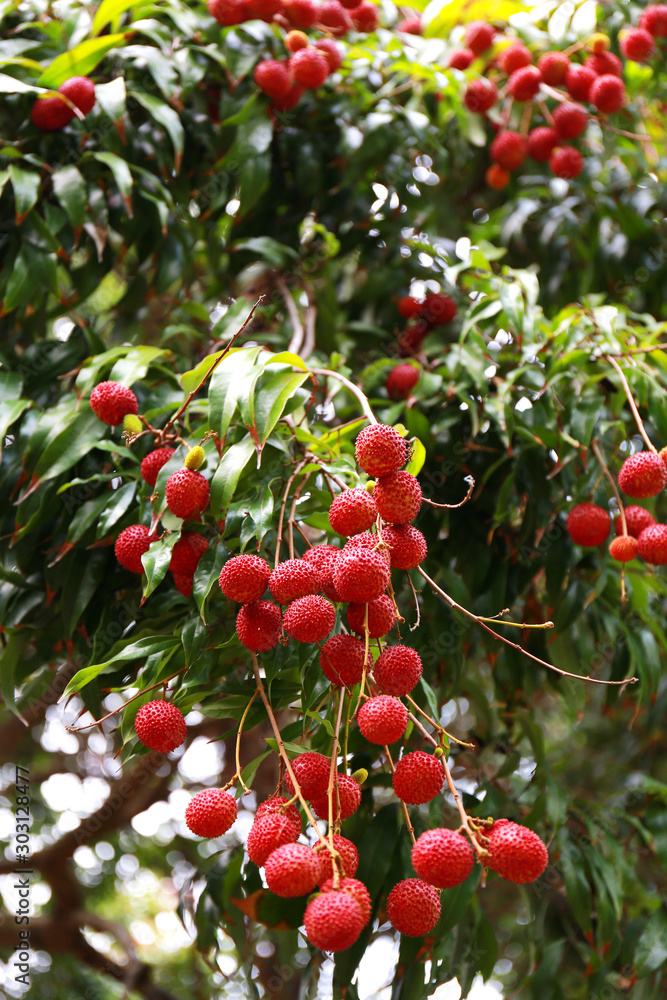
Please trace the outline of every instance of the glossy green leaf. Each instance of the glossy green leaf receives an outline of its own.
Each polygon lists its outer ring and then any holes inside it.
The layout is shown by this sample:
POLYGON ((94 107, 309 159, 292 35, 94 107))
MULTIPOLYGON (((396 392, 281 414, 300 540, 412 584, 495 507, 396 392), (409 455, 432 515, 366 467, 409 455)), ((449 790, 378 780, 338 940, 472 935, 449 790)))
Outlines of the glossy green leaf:
POLYGON ((15 164, 10 164, 9 171, 11 177, 15 201, 15 214, 16 224, 20 225, 36 203, 39 196, 41 185, 41 175, 33 170, 26 170, 15 164))
POLYGON ((123 32, 85 40, 70 50, 56 57, 42 74, 38 81, 39 85, 46 88, 57 89, 66 80, 74 76, 88 76, 109 52, 124 45, 126 36, 123 32))
POLYGON ((103 662, 92 664, 77 672, 67 685, 61 700, 79 691, 92 680, 114 663, 143 659, 154 653, 168 650, 180 644, 178 636, 150 636, 127 644, 112 657, 103 662))
POLYGON ((210 505, 215 517, 219 518, 223 517, 232 499, 239 482, 242 473, 254 453, 255 449, 252 439, 248 435, 238 443, 233 445, 225 451, 211 482, 210 493, 210 505))
POLYGON ((153 592, 166 576, 174 547, 180 536, 177 532, 173 532, 158 541, 152 543, 149 549, 142 556, 142 562, 146 575, 146 582, 144 588, 142 602, 153 592))
POLYGON ((157 124, 164 128, 171 140, 174 149, 175 163, 174 169, 178 174, 183 155, 185 139, 184 129, 177 112, 162 100, 152 95, 134 88, 129 88, 128 94, 144 107, 157 124))
POLYGON ((85 221, 87 202, 87 193, 85 181, 79 170, 73 165, 54 172, 51 179, 56 197, 65 210, 72 226, 76 229, 80 228, 85 221))

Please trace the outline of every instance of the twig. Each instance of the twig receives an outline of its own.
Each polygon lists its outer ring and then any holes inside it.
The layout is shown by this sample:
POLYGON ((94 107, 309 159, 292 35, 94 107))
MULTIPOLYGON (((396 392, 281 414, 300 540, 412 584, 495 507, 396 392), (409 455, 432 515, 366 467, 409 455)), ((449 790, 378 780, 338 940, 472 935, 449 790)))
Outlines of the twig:
POLYGON ((447 761, 443 753, 440 761, 444 770, 447 784, 450 791, 454 799, 462 822, 462 826, 470 839, 472 844, 479 859, 489 853, 478 841, 475 833, 470 824, 469 818, 463 806, 460 795, 453 781, 447 761))
POLYGON ((428 714, 424 709, 419 706, 415 700, 408 694, 406 697, 409 703, 438 731, 445 734, 447 738, 458 744, 469 748, 474 749, 474 744, 468 743, 459 739, 451 734, 432 718, 428 714))
POLYGON ((327 792, 328 806, 328 836, 329 848, 333 861, 332 865, 333 871, 333 888, 338 890, 340 879, 339 857, 334 845, 334 812, 333 807, 334 791, 336 791, 337 805, 336 823, 340 812, 340 799, 336 777, 337 771, 337 761, 339 742, 339 735, 342 718, 342 713, 344 701, 344 691, 341 687, 339 695, 338 709, 336 719, 327 792))
POLYGON ((613 356, 608 355, 607 358, 616 371, 620 378, 631 410, 635 419, 639 431, 647 446, 652 452, 657 453, 657 450, 649 438, 647 434, 632 394, 628 381, 621 368, 613 356))
POLYGON ((175 677, 186 670, 187 668, 183 667, 167 677, 143 689, 129 699, 117 708, 111 711, 98 720, 95 720, 89 724, 79 727, 66 726, 67 731, 72 732, 81 732, 98 725, 117 714, 142 695, 156 688, 166 684, 175 677))
MULTIPOLYGON (((523 629, 529 629, 544 630, 553 628, 555 623, 548 621, 540 623, 520 623, 509 620, 503 620, 498 616, 488 617, 480 616, 476 616, 478 621, 483 622, 496 622, 500 624, 516 627, 523 629)), ((507 613, 507 609, 499 614, 507 613)))
MULTIPOLYGON (((413 844, 416 842, 415 832, 410 818, 407 804, 401 798, 401 804, 409 834, 413 844)), ((389 747, 385 744, 384 750, 388 760, 392 774, 392 776, 395 772, 395 767, 389 747)))
POLYGON ((407 578, 413 594, 417 614, 417 618, 414 624, 409 626, 410 631, 414 631, 419 626, 421 618, 420 605, 419 607, 418 595, 410 574, 408 571, 407 578))
MULTIPOLYGON (((591 449, 602 469, 604 475, 607 479, 615 496, 619 509, 621 520, 623 536, 627 537, 628 533, 627 528, 627 522, 623 503, 617 485, 606 464, 596 439, 591 440, 591 449)), ((621 570, 621 602, 625 602, 627 598, 625 582, 625 563, 623 562, 621 570)))
POLYGON ((365 415, 370 423, 374 424, 379 422, 374 414, 367 398, 361 389, 340 373, 324 369, 311 369, 313 374, 329 378, 333 378, 341 382, 358 400, 365 415))
POLYGON ((311 473, 307 473, 304 477, 294 493, 289 515, 288 520, 288 537, 289 553, 290 559, 294 559, 294 544, 293 527, 295 523, 294 517, 297 503, 311 473))
POLYGON ((525 650, 522 646, 509 640, 492 629, 476 615, 457 603, 436 584, 425 572, 422 568, 418 566, 418 570, 422 576, 445 601, 451 608, 459 611, 471 620, 476 622, 486 631, 505 644, 515 649, 535 662, 561 675, 596 684, 611 686, 624 686, 638 681, 637 676, 619 681, 606 680, 594 678, 590 676, 580 675, 565 671, 525 650))
POLYGON ((422 501, 434 507, 450 509, 456 509, 461 507, 467 503, 471 496, 476 482, 472 476, 466 476, 464 481, 468 483, 468 490, 463 500, 456 504, 447 504, 437 503, 424 497, 422 501))
POLYGON ((255 690, 241 718, 239 725, 236 741, 235 755, 236 769, 236 775, 246 795, 250 790, 246 785, 242 778, 240 762, 240 741, 243 728, 250 709, 259 691, 255 690))
POLYGON ((284 279, 281 274, 275 277, 275 283, 282 296, 293 329, 293 333, 288 347, 288 351, 296 354, 300 354, 304 338, 304 331, 297 307, 284 279))
POLYGON ((304 458, 298 465, 288 480, 286 486, 281 504, 277 531, 276 548, 274 568, 278 566, 279 562, 280 549, 282 542, 282 535, 285 509, 291 486, 303 467, 308 464, 309 458, 304 458))

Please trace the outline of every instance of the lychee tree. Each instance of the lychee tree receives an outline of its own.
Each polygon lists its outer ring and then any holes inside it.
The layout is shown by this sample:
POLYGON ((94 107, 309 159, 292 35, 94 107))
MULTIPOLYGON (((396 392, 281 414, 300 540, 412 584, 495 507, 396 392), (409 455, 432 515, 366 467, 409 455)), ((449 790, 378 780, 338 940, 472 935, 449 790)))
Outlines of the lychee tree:
MULTIPOLYGON (((146 997, 180 996, 178 974, 163 979, 123 928, 82 905, 69 862, 76 848, 114 832, 179 785, 178 756, 197 732, 225 743, 225 781, 202 788, 195 783, 171 834, 195 873, 183 889, 180 913, 209 962, 235 947, 234 975, 243 992, 315 996, 332 974, 334 996, 358 996, 357 970, 379 939, 394 941, 393 996, 420 998, 455 976, 467 995, 477 975, 499 979, 507 995, 584 997, 612 989, 656 998, 665 990, 664 795, 661 748, 664 588, 658 567, 666 563, 664 367, 658 268, 606 300, 605 285, 655 247, 660 224, 647 218, 636 245, 624 244, 614 265, 581 247, 550 253, 540 276, 479 236, 505 213, 522 211, 521 189, 555 214, 564 191, 535 170, 562 154, 587 166, 563 182, 582 243, 605 215, 595 188, 610 171, 624 177, 618 217, 634 234, 633 193, 659 165, 661 17, 647 12, 655 51, 636 50, 640 10, 611 11, 601 31, 495 20, 522 13, 522 4, 494 5, 492 27, 480 3, 425 12, 422 40, 388 20, 375 34, 369 12, 328 2, 308 25, 310 4, 184 6, 101 4, 94 14, 76 4, 32 22, 11 3, 4 15, 14 35, 3 88, 18 137, 7 143, 3 201, 12 225, 3 277, 3 397, 2 686, 9 757, 24 723, 39 722, 57 693, 73 739, 106 732, 129 783, 107 815, 41 846, 32 860, 53 892, 35 928, 40 949, 79 961, 146 997), (544 61, 557 50, 577 79, 627 60, 621 72, 594 73, 595 101, 545 80, 544 61), (124 962, 100 953, 81 930, 103 928, 125 952, 124 962), (550 156, 520 161, 539 129, 550 156), (578 263, 563 289, 557 283, 573 254, 578 263), (506 95, 480 115, 479 96, 506 95), (244 836, 239 811, 255 816, 244 836)), ((520 252, 542 260, 533 238, 520 252)), ((221 984, 196 968, 209 992, 221 984)))

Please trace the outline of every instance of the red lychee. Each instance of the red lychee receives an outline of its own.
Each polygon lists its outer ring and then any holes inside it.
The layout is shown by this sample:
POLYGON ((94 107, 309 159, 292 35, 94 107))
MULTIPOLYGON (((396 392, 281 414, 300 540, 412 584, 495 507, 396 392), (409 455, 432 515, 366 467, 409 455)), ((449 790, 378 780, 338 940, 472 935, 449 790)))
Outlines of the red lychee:
POLYGON ((445 776, 441 763, 436 757, 421 751, 414 751, 403 757, 396 765, 392 782, 395 793, 400 799, 408 804, 420 804, 430 801, 438 795, 442 788, 445 780, 445 776))
POLYGON ((222 592, 228 599, 245 604, 258 600, 266 590, 271 574, 271 568, 265 559, 253 554, 244 554, 230 558, 224 565, 219 576, 219 585, 222 592))
POLYGON ((441 889, 455 887, 467 879, 474 866, 474 856, 469 842, 458 832, 444 828, 437 828, 426 831, 418 838, 412 849, 411 858, 415 872, 421 879, 441 889))
POLYGON ((278 101, 283 100, 289 92, 292 86, 292 78, 288 64, 283 61, 270 59, 261 61, 255 68, 253 78, 259 89, 273 100, 278 101))
POLYGON ((418 480, 411 474, 404 470, 400 470, 380 477, 375 485, 374 498, 378 512, 383 520, 391 524, 404 524, 410 521, 416 516, 420 509, 422 501, 422 492, 418 480))
POLYGON ((618 484, 623 492, 634 498, 642 499, 658 495, 664 489, 667 482, 667 468, 659 455, 651 451, 643 451, 632 454, 624 462, 618 475, 618 484))
POLYGON ((506 74, 510 75, 519 69, 532 64, 532 55, 529 49, 521 42, 515 42, 503 50, 499 55, 497 60, 500 67, 506 74))
POLYGON ((334 572, 334 586, 342 601, 350 601, 358 603, 367 603, 379 597, 387 588, 390 582, 390 570, 386 557, 377 552, 365 549, 356 548, 340 556, 334 572))
POLYGON ((555 130, 561 138, 568 139, 578 138, 585 130, 589 119, 588 112, 579 104, 566 102, 559 105, 553 112, 553 122, 555 130))
POLYGON ((385 636, 393 627, 396 621, 396 611, 392 599, 384 594, 367 604, 357 603, 349 603, 347 610, 347 622, 350 629, 359 635, 365 636, 364 622, 367 608, 367 625, 370 638, 379 638, 385 636))
POLYGON ((320 575, 314 565, 303 559, 288 559, 277 566, 270 575, 269 588, 272 596, 279 603, 285 605, 301 597, 315 594, 321 589, 322 583, 320 575))
POLYGON ((328 60, 322 51, 312 45, 295 53, 290 60, 290 70, 296 82, 301 86, 308 89, 317 89, 326 79, 330 73, 328 60))
POLYGON ((299 834, 295 834, 294 826, 288 818, 277 813, 272 813, 255 820, 249 832, 246 847, 247 852, 250 860, 259 867, 262 867, 271 853, 278 848, 288 843, 295 842, 299 834))
MULTIPOLYGON (((320 666, 327 679, 334 685, 339 687, 343 686, 350 688, 360 682, 363 674, 365 643, 354 636, 339 634, 328 639, 322 648, 320 655, 320 666)), ((373 665, 370 656, 367 660, 367 670, 373 665)))
POLYGON ((157 534, 149 534, 149 528, 139 524, 126 527, 118 536, 115 543, 114 550, 117 559, 121 566, 131 572, 138 574, 144 574, 144 569, 141 559, 142 555, 147 552, 152 542, 157 540, 157 534))
POLYGON ((408 721, 408 712, 404 705, 396 698, 385 695, 377 695, 366 700, 359 710, 357 718, 360 731, 365 738, 371 743, 382 746, 397 742, 406 732, 408 721))
POLYGON ((528 828, 505 819, 496 821, 487 832, 489 839, 487 847, 489 854, 484 860, 484 865, 508 881, 521 884, 535 881, 543 872, 548 862, 548 853, 544 844, 537 834, 528 828))
POLYGON ((502 167, 509 171, 519 168, 525 160, 528 148, 526 137, 514 131, 506 130, 498 133, 491 144, 490 151, 491 158, 502 167))
MULTIPOLYGON (((358 867, 359 859, 357 848, 351 840, 338 834, 333 835, 333 846, 340 856, 341 863, 344 876, 354 877, 358 867)), ((319 884, 333 878, 333 865, 329 851, 321 843, 314 846, 320 860, 319 884)))
POLYGON ((391 567, 396 569, 409 570, 417 567, 427 556, 427 545, 423 533, 411 525, 390 525, 382 529, 382 539, 390 548, 390 559, 391 567))
POLYGON ((663 4, 646 6, 640 17, 639 26, 648 32, 655 38, 663 38, 667 37, 667 5, 663 4))
POLYGON ((336 611, 331 602, 321 595, 308 595, 297 599, 290 603, 285 612, 283 618, 284 629, 293 638, 302 643, 323 641, 330 633, 336 624, 336 611))
POLYGON ((255 600, 242 606, 238 613, 236 621, 236 628, 239 640, 243 646, 254 652, 265 652, 276 646, 279 640, 281 632, 281 614, 279 608, 267 600, 255 600))
POLYGON ((620 46, 622 53, 626 59, 638 62, 645 62, 652 58, 655 52, 655 45, 652 34, 643 28, 634 28, 629 30, 621 40, 620 46))
POLYGON ((554 149, 550 157, 549 162, 550 168, 555 175, 561 178, 570 180, 575 178, 583 171, 584 161, 582 154, 576 148, 568 146, 562 146, 554 149))
POLYGON ((351 894, 340 891, 334 891, 318 895, 308 904, 304 916, 305 935, 312 945, 324 951, 335 953, 346 949, 356 942, 364 925, 361 909, 351 894))
POLYGON ((54 96, 48 97, 38 96, 31 110, 31 122, 42 131, 53 131, 61 129, 73 119, 74 113, 67 103, 59 97, 54 96))
POLYGON ((230 26, 242 23, 249 18, 249 14, 245 0, 207 0, 207 7, 210 14, 219 23, 224 26, 230 26))
POLYGON ((379 10, 378 6, 368 0, 363 0, 359 5, 350 10, 350 16, 353 26, 357 31, 365 33, 371 33, 375 31, 379 24, 379 10))
POLYGON ((167 753, 182 745, 186 738, 187 728, 183 715, 179 709, 172 703, 160 700, 153 700, 142 706, 137 713, 135 720, 134 727, 138 738, 142 744, 152 750, 167 753))
POLYGON ((592 547, 602 544, 608 537, 611 527, 610 517, 607 511, 597 505, 589 503, 581 503, 572 508, 568 514, 566 524, 566 530, 576 544, 586 547, 592 547))
POLYGON ((341 36, 351 29, 351 21, 347 12, 337 0, 324 0, 319 9, 318 18, 318 23, 327 28, 335 36, 341 36))
POLYGON ((471 50, 466 48, 451 51, 448 66, 453 69, 462 70, 466 70, 471 65, 475 58, 475 53, 471 50))
POLYGON ((591 69, 597 76, 610 75, 614 75, 622 78, 623 68, 621 60, 614 54, 608 51, 602 51, 593 55, 586 59, 584 66, 591 69))
POLYGON ((403 880, 393 887, 387 899, 387 915, 393 927, 402 934, 415 937, 424 935, 433 929, 439 919, 441 908, 439 891, 421 879, 409 878, 403 880))
POLYGON ((625 104, 627 98, 623 81, 614 75, 607 74, 598 77, 592 85, 589 94, 589 101, 600 111, 607 114, 619 111, 625 104))
POLYGON ((667 565, 667 525, 657 523, 644 529, 640 534, 638 538, 638 554, 648 563, 654 565, 667 565))
POLYGON ((416 686, 422 674, 422 661, 416 650, 406 646, 399 645, 386 647, 376 661, 373 670, 375 682, 383 693, 399 697, 406 695, 416 686))
POLYGON ((610 544, 609 551, 611 557, 618 561, 625 562, 633 560, 638 555, 638 542, 636 538, 630 535, 622 535, 614 538, 610 544))
POLYGON ((404 363, 396 366, 389 374, 385 386, 390 399, 397 401, 401 399, 408 399, 412 393, 412 391, 419 382, 421 376, 421 372, 419 368, 409 363, 404 363))
POLYGON ((57 89, 61 93, 85 115, 92 111, 95 103, 95 87, 93 81, 84 76, 76 76, 68 79, 57 89))
POLYGON ((323 52, 328 61, 330 74, 336 72, 342 65, 343 58, 340 46, 333 38, 322 38, 314 41, 314 46, 323 52))
POLYGON ((354 878, 345 876, 340 879, 338 890, 334 889, 333 877, 328 879, 320 884, 320 890, 324 893, 338 891, 347 893, 353 897, 357 902, 361 910, 364 926, 368 923, 371 913, 371 899, 367 888, 362 882, 354 878))
POLYGON ((273 20, 274 16, 282 10, 282 0, 245 0, 248 11, 249 18, 257 18, 269 23, 273 20))
POLYGON ((194 581, 194 577, 186 574, 173 573, 173 578, 174 584, 177 590, 187 598, 191 597, 194 581))
POLYGON ((398 23, 395 30, 405 33, 408 33, 418 35, 422 35, 422 27, 421 20, 419 16, 406 18, 398 23))
POLYGON ((141 463, 140 469, 142 477, 146 483, 153 488, 156 484, 159 473, 162 468, 171 458, 175 452, 175 449, 168 447, 162 447, 154 450, 148 453, 144 458, 141 463))
POLYGON ((171 474, 167 481, 165 489, 165 497, 168 508, 175 516, 185 520, 190 518, 199 516, 207 507, 209 500, 210 490, 208 481, 198 472, 183 468, 171 474))
POLYGON ((281 898, 290 898, 304 895, 312 891, 317 884, 319 872, 319 858, 313 849, 305 844, 291 843, 282 846, 273 851, 266 860, 264 868, 268 888, 281 898))
POLYGON ((316 545, 304 552, 303 559, 315 568, 319 574, 322 584, 322 589, 325 595, 335 602, 339 600, 333 584, 333 574, 341 551, 336 545, 316 545))
MULTIPOLYGON (((420 316, 427 323, 432 326, 445 325, 451 322, 457 316, 457 306, 454 300, 448 295, 444 293, 429 293, 425 297, 421 305, 420 316)), ((380 475, 383 473, 375 473, 375 475, 380 475)))
POLYGON ((536 128, 529 133, 528 138, 528 155, 533 159, 539 162, 547 162, 549 159, 554 149, 559 144, 559 137, 554 128, 541 126, 536 128))
POLYGON ((202 535, 192 532, 182 532, 179 540, 174 546, 169 565, 171 572, 176 575, 193 576, 202 557, 208 548, 208 542, 202 535))
POLYGON ((355 442, 355 458, 360 467, 369 475, 376 477, 381 476, 400 469, 405 464, 407 457, 407 446, 403 437, 391 426, 380 424, 370 424, 361 431, 355 442))
MULTIPOLYGON (((656 523, 654 516, 646 509, 637 505, 624 506, 624 510, 628 534, 634 538, 638 538, 642 531, 647 527, 656 523)), ((619 513, 614 522, 616 536, 623 534, 623 527, 621 517, 619 513)))
POLYGON ((409 296, 398 298, 397 305, 398 311, 403 318, 408 319, 418 316, 421 310, 421 303, 416 298, 409 296))
POLYGON ((491 47, 496 33, 493 26, 483 21, 476 21, 468 24, 465 34, 465 45, 477 55, 486 51, 491 47))
POLYGON ((577 101, 588 101, 592 85, 598 79, 592 68, 579 65, 571 65, 568 69, 565 78, 565 85, 567 90, 571 97, 577 101))
POLYGON ((342 535, 351 536, 365 531, 373 525, 377 517, 377 508, 372 495, 365 488, 358 487, 351 489, 345 490, 334 499, 329 512, 329 519, 332 529, 342 535))
POLYGON ((283 12, 291 24, 295 27, 304 30, 311 28, 318 21, 318 7, 314 0, 284 0, 283 7, 283 12))
POLYGON ((390 565, 390 554, 388 546, 381 540, 379 535, 371 532, 363 532, 348 539, 343 547, 341 551, 343 555, 349 555, 355 550, 363 549, 378 552, 390 565))
POLYGON ((509 78, 508 83, 508 91, 515 100, 521 102, 531 100, 538 94, 542 80, 540 70, 534 66, 526 66, 514 72, 509 78))
POLYGON ((196 793, 186 808, 185 817, 186 824, 193 833, 201 837, 212 838, 220 836, 229 830, 237 818, 237 804, 232 795, 221 789, 209 788, 196 793))
MULTIPOLYGON (((342 822, 354 813, 359 807, 361 800, 361 790, 355 779, 348 775, 338 774, 336 780, 333 796, 333 816, 335 821, 338 815, 342 822)), ((329 811, 329 806, 327 793, 311 798, 311 805, 316 815, 321 819, 328 821, 329 811)))
POLYGON ((485 181, 488 186, 495 190, 502 190, 508 186, 511 180, 511 173, 496 163, 489 166, 485 173, 485 181))
POLYGON ((466 89, 464 97, 464 103, 468 110, 481 114, 486 113, 495 104, 498 97, 498 92, 494 83, 486 78, 480 78, 469 83, 466 89))
POLYGON ((288 800, 285 797, 276 795, 269 798, 258 805, 255 817, 255 823, 266 816, 278 814, 288 819, 294 832, 293 840, 297 840, 302 831, 302 820, 297 808, 294 804, 287 805, 288 800))
POLYGON ((546 84, 554 87, 558 87, 565 81, 566 75, 571 65, 569 59, 564 53, 555 51, 543 54, 538 60, 537 66, 540 71, 543 80, 546 84))
POLYGON ((90 406, 97 417, 104 423, 110 426, 117 426, 122 424, 124 417, 129 414, 138 414, 138 399, 132 390, 113 381, 104 381, 95 386, 90 395, 90 406))
MULTIPOLYGON (((331 759, 317 752, 308 751, 297 756, 291 762, 291 766, 303 795, 308 800, 326 793, 328 785, 331 766, 331 759)), ((296 793, 288 773, 284 778, 286 787, 291 796, 296 793)))

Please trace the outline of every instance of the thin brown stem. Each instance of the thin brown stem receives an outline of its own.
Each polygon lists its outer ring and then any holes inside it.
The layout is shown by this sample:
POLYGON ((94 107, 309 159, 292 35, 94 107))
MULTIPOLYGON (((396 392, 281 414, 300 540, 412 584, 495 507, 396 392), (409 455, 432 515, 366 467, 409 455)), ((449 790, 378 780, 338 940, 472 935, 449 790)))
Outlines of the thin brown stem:
POLYGON ((378 422, 367 398, 361 389, 340 373, 324 369, 310 369, 314 375, 320 375, 327 378, 333 378, 341 382, 356 398, 369 422, 373 424, 378 422))
POLYGON ((235 752, 236 774, 245 794, 248 794, 250 790, 246 785, 242 778, 240 762, 240 744, 241 736, 246 719, 250 709, 258 694, 256 689, 245 709, 240 721, 237 734, 235 752))
MULTIPOLYGON (((334 794, 337 790, 337 760, 339 744, 339 737, 344 701, 344 691, 341 687, 339 694, 338 708, 336 718, 331 756, 331 761, 327 791, 328 809, 328 834, 329 850, 333 860, 333 888, 338 889, 340 880, 340 867, 338 861, 338 854, 335 849, 333 840, 335 827, 334 820, 334 794)), ((336 824, 340 811, 340 801, 337 793, 336 824)))
MULTIPOLYGON (((410 818, 407 804, 401 799, 401 805, 409 835, 413 844, 416 842, 415 832, 410 818)), ((389 747, 385 745, 384 750, 388 760, 393 775, 395 771, 395 767, 389 747)))
POLYGON ((422 708, 417 703, 409 694, 406 697, 408 701, 416 711, 418 711, 437 731, 446 735, 448 739, 462 746, 474 749, 474 744, 468 743, 457 738, 450 733, 436 721, 422 708))
POLYGON ((292 328, 292 337, 288 346, 288 351, 292 353, 299 354, 303 345, 304 335, 304 330, 298 310, 290 291, 282 275, 275 276, 275 284, 282 296, 290 321, 292 328))
POLYGON ((427 498, 423 498, 423 502, 428 504, 431 506, 439 508, 454 509, 460 508, 468 502, 472 494, 476 482, 472 476, 468 476, 464 478, 468 485, 468 489, 466 494, 462 501, 456 504, 449 504, 437 503, 427 498))
POLYGON ((282 542, 282 536, 285 511, 290 490, 292 484, 299 474, 302 468, 308 463, 309 459, 304 457, 299 463, 294 471, 289 478, 284 491, 280 509, 277 531, 276 548, 274 568, 279 564, 280 549, 282 542))
POLYGON ((165 685, 171 680, 183 672, 188 668, 184 667, 165 678, 143 689, 129 699, 117 708, 108 713, 101 718, 81 727, 77 727, 65 726, 69 732, 81 732, 98 725, 122 711, 126 707, 144 694, 158 687, 165 685))
POLYGON ((294 493, 288 519, 288 539, 290 560, 294 558, 294 543, 293 528, 295 524, 295 512, 297 503, 311 473, 306 473, 294 493))
POLYGON ((444 771, 447 784, 450 791, 453 797, 460 816, 463 828, 468 836, 480 861, 488 852, 479 842, 473 829, 470 823, 469 818, 463 806, 460 794, 453 781, 452 776, 446 759, 444 753, 440 760, 444 771))
POLYGON ((617 361, 611 356, 607 356, 607 358, 616 371, 619 376, 631 410, 637 424, 638 429, 649 450, 657 454, 657 450, 647 435, 644 425, 633 397, 629 384, 626 377, 617 361))

